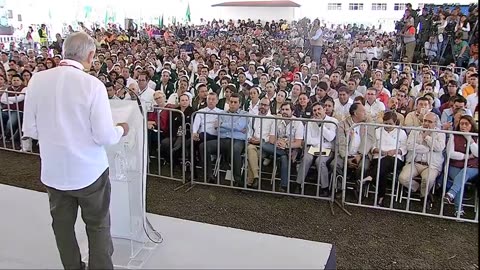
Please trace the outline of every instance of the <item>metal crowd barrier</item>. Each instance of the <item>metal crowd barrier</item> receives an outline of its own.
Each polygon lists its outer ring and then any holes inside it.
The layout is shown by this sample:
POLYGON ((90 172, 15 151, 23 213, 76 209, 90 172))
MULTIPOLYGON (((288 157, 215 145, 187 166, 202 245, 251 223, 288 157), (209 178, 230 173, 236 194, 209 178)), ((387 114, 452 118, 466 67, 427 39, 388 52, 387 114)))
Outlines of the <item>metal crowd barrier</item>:
POLYGON ((148 175, 160 177, 185 183, 185 173, 186 153, 185 149, 186 139, 186 134, 189 129, 188 124, 185 123, 185 113, 177 109, 154 106, 152 112, 155 116, 157 126, 151 129, 148 129, 148 153, 150 161, 147 167, 147 173, 148 175), (173 134, 174 121, 173 116, 181 118, 180 123, 181 123, 180 127, 183 131, 178 137, 178 134, 173 134), (168 130, 162 130, 160 126, 162 117, 168 117, 168 130), (177 140, 181 140, 181 147, 174 152, 174 147, 177 140), (179 163, 181 166, 181 172, 173 170, 179 163), (178 150, 181 154, 180 160, 176 159, 178 150), (168 144, 168 149, 164 149, 165 144, 168 144), (154 148, 157 153, 150 153, 154 148), (163 154, 167 151, 167 155, 163 154))
MULTIPOLYGON (((307 183, 308 167, 305 173, 305 179, 301 183, 292 184, 301 187, 301 192, 295 193, 290 189, 291 184, 295 182, 293 173, 292 165, 296 160, 292 159, 292 153, 297 152, 307 153, 308 151, 305 139, 308 129, 308 124, 304 125, 304 123, 314 122, 318 124, 323 123, 329 123, 338 126, 333 122, 300 118, 296 119, 273 116, 263 116, 247 114, 238 114, 220 113, 201 111, 197 111, 192 116, 192 128, 196 116, 203 114, 203 120, 201 124, 204 128, 207 124, 207 115, 223 116, 224 117, 230 116, 232 123, 232 133, 234 117, 248 118, 248 128, 245 132, 249 134, 253 119, 260 119, 260 134, 263 134, 264 125, 267 125, 264 120, 273 120, 273 129, 277 130, 279 124, 283 121, 298 121, 302 122, 304 133, 302 148, 298 149, 288 148, 288 172, 287 176, 288 182, 285 192, 280 192, 276 189, 276 185, 279 179, 276 178, 277 164, 277 160, 281 156, 276 153, 279 151, 277 147, 273 147, 273 165, 271 177, 264 177, 270 174, 269 172, 264 170, 265 167, 261 161, 269 156, 264 155, 264 146, 266 143, 262 138, 258 146, 259 170, 258 187, 247 187, 247 173, 248 169, 247 151, 249 144, 248 139, 242 142, 243 146, 240 155, 234 155, 234 151, 230 151, 230 161, 228 167, 231 169, 221 170, 221 159, 226 157, 224 153, 220 151, 221 138, 217 135, 216 139, 208 140, 204 134, 203 139, 200 143, 198 151, 203 151, 203 159, 199 164, 195 162, 195 147, 192 142, 190 152, 191 161, 193 164, 191 172, 191 181, 192 185, 196 184, 227 187, 235 189, 249 190, 266 193, 281 194, 327 200, 333 202, 335 189, 333 180, 336 179, 336 167, 332 170, 333 177, 329 177, 329 197, 320 197, 320 171, 317 170, 317 179, 316 183, 307 183), (207 179, 207 166, 207 147, 216 147, 211 161, 215 163, 212 174, 216 180, 213 183, 207 179), (234 183, 234 179, 230 177, 230 170, 233 175, 233 161, 236 159, 242 159, 242 175, 241 180, 234 183), (314 185, 317 189, 307 191, 306 185, 314 185), (203 174, 196 176, 195 169, 203 169, 203 174), (225 181, 220 177, 220 173, 225 173, 225 181), (214 144, 210 141, 216 141, 214 144)), ((336 156, 337 151, 335 141, 332 141, 332 156, 330 160, 336 166, 336 156)), ((322 125, 320 130, 319 149, 323 149, 323 135, 324 125, 322 125)), ((293 139, 293 126, 290 124, 288 140, 290 146, 293 139)), ((230 140, 230 149, 234 149, 235 138, 225 138, 230 140)), ((303 165, 302 159, 299 166, 303 165)))
MULTIPOLYGON (((412 70, 415 74, 419 75, 421 72, 422 67, 428 65, 435 73, 438 79, 438 77, 443 71, 448 68, 452 68, 449 66, 445 66, 433 64, 416 63, 394 62, 388 61, 391 63, 392 67, 399 66, 401 71, 406 66, 410 66, 412 70)), ((458 75, 462 74, 466 72, 466 68, 462 67, 454 67, 454 73, 458 74, 458 75)), ((377 63, 380 61, 384 61, 385 62, 384 60, 372 60, 370 61, 372 68, 377 63)))
MULTIPOLYGON (((377 167, 376 175, 370 183, 366 184, 361 181, 357 183, 358 199, 347 197, 346 191, 348 182, 347 171, 347 158, 344 163, 344 172, 342 182, 342 205, 349 205, 380 209, 399 212, 415 214, 454 220, 478 223, 478 210, 479 202, 478 195, 475 187, 474 201, 473 205, 464 204, 464 195, 467 184, 466 179, 466 172, 469 155, 465 155, 463 171, 463 184, 460 193, 461 200, 456 215, 446 215, 445 210, 447 208, 443 199, 447 191, 448 172, 450 161, 450 152, 446 151, 449 140, 449 136, 457 135, 470 136, 478 139, 478 134, 474 133, 468 133, 435 129, 435 130, 418 127, 403 127, 395 126, 396 138, 396 150, 400 149, 399 140, 400 130, 433 131, 432 142, 438 134, 444 133, 446 138, 443 153, 444 161, 443 166, 443 175, 441 170, 432 187, 427 180, 426 188, 426 194, 433 194, 439 179, 442 183, 440 198, 440 202, 434 201, 432 209, 427 209, 427 200, 428 196, 425 196, 420 209, 418 205, 411 204, 414 201, 423 201, 412 196, 412 181, 416 181, 413 176, 413 169, 410 170, 409 184, 407 194, 408 195, 404 195, 404 188, 400 182, 399 177, 398 164, 398 158, 395 159, 390 192, 386 191, 384 201, 390 196, 390 201, 389 206, 381 207, 377 204, 378 196, 379 178, 381 163, 377 167), (470 218, 460 216, 460 212, 465 207, 474 207, 474 216, 469 214, 470 218), (374 194, 373 202, 367 198, 370 193, 374 194), (370 185, 375 185, 374 191, 370 191, 370 185), (402 203, 402 199, 406 199, 406 204, 402 203), (366 187, 367 191, 364 190, 364 184, 366 187)), ((388 125, 371 123, 356 123, 349 129, 352 130, 357 127, 363 127, 363 133, 359 135, 366 137, 368 130, 387 127, 393 127, 388 125)), ((364 179, 366 152, 368 153, 367 144, 363 144, 363 148, 361 174, 360 179, 364 179)), ((407 153, 403 153, 405 166, 415 167, 415 162, 407 163, 407 153)), ((371 145, 371 147, 376 147, 381 145, 383 133, 380 133, 379 141, 371 145)), ((428 164, 431 163, 433 148, 433 143, 430 148, 428 164)), ((350 140, 350 132, 347 132, 347 154, 350 140)), ((413 135, 413 141, 416 142, 419 135, 416 131, 413 135)), ((414 159, 417 150, 415 146, 411 152, 414 159)), ((470 146, 467 142, 466 153, 469 153, 470 146)), ((420 193, 422 183, 419 183, 419 191, 420 193)), ((427 174, 427 179, 429 178, 430 169, 427 174)), ((378 157, 381 158, 381 150, 378 157)))
POLYGON ((0 103, 1 107, 0 128, 0 149, 19 152, 23 152, 38 153, 38 149, 34 143, 33 148, 31 139, 21 140, 22 135, 23 111, 22 107, 20 110, 16 109, 16 105, 22 104, 26 93, 6 91, 0 91, 0 103))

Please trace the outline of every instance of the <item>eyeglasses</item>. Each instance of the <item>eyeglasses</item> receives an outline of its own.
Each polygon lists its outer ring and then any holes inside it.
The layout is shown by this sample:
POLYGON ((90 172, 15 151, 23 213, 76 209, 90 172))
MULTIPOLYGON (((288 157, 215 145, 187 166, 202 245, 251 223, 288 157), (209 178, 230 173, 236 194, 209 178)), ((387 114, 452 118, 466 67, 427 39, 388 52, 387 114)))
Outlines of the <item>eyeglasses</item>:
POLYGON ((436 121, 425 119, 422 121, 425 123, 433 123, 436 121))
POLYGON ((268 107, 270 105, 265 103, 260 103, 260 106, 263 106, 268 107))

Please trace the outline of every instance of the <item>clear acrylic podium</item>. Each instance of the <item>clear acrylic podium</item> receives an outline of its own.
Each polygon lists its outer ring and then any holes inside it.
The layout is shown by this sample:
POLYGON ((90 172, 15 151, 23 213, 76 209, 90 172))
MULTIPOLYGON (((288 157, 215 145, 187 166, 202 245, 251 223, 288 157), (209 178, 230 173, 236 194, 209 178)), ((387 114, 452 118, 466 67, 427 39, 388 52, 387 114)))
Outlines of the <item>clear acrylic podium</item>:
POLYGON ((116 268, 141 269, 156 247, 162 240, 160 235, 151 226, 147 219, 145 203, 146 195, 147 152, 146 140, 146 119, 140 111, 139 106, 136 101, 110 100, 114 123, 127 122, 130 128, 128 135, 122 138, 118 144, 106 147, 109 163, 109 174, 112 188, 110 208, 111 220, 111 232, 114 246, 113 263, 116 268))

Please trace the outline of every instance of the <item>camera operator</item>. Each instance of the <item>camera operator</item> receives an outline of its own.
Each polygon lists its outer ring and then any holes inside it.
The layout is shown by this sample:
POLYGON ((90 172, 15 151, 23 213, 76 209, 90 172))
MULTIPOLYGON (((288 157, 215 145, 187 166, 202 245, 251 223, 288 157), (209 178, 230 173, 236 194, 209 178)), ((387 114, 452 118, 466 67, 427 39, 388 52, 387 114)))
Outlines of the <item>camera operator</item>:
POLYGON ((408 10, 405 10, 405 14, 403 20, 405 22, 405 26, 403 30, 400 34, 403 38, 403 42, 405 46, 405 57, 407 58, 407 62, 409 63, 413 62, 413 58, 415 50, 416 44, 416 40, 415 33, 416 35, 416 30, 414 26, 414 19, 410 14, 410 10, 406 9, 408 10))

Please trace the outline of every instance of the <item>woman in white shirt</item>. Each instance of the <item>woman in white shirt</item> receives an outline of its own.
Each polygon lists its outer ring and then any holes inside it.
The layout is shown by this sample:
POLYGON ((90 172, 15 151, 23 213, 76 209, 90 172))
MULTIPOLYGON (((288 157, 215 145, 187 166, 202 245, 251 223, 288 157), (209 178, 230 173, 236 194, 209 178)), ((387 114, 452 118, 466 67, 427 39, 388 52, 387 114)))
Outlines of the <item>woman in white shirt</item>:
POLYGON ((373 157, 372 163, 369 171, 367 174, 368 176, 364 178, 362 182, 374 181, 372 183, 378 183, 378 205, 383 206, 387 186, 387 182, 386 180, 388 175, 394 172, 395 160, 397 161, 397 171, 400 171, 404 164, 404 157, 407 152, 406 148, 407 136, 404 130, 395 127, 393 126, 398 126, 398 121, 396 113, 392 111, 387 111, 383 117, 383 124, 392 126, 390 127, 383 127, 377 128, 375 132, 376 140, 376 146, 372 148, 371 153, 373 157), (378 179, 376 181, 378 167, 379 169, 378 179), (398 148, 397 145, 397 136, 398 138, 398 148))

